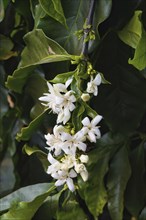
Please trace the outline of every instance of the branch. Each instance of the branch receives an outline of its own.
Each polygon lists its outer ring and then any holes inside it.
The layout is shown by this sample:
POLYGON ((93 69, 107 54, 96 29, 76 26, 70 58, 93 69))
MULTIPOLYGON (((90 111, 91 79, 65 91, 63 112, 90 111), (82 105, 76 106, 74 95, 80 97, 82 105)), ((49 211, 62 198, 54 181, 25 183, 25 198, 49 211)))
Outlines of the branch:
POLYGON ((87 58, 88 56, 88 50, 89 40, 86 41, 86 39, 87 39, 92 28, 93 19, 94 11, 95 4, 96 0, 91 0, 90 3, 90 7, 87 19, 86 20, 86 25, 88 27, 84 29, 83 41, 83 45, 81 55, 82 55, 87 58))

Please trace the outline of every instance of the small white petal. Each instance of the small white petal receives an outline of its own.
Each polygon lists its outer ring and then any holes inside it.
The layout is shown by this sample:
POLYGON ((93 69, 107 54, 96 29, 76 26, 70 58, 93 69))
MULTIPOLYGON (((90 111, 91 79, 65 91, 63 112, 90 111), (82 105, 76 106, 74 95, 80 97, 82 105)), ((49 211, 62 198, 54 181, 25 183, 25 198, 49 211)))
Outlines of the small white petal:
POLYGON ((66 182, 69 189, 69 190, 73 192, 75 189, 73 181, 71 178, 67 178, 66 182))
POLYGON ((94 80, 94 82, 96 85, 100 85, 102 80, 101 77, 101 75, 99 74, 97 74, 94 80))
POLYGON ((69 173, 69 175, 72 179, 73 178, 77 177, 77 174, 72 168, 69 173))
POLYGON ((88 155, 84 155, 82 154, 79 159, 81 159, 79 160, 83 163, 87 163, 89 159, 88 155))
POLYGON ((70 85, 73 79, 71 78, 70 78, 66 81, 65 86, 66 88, 70 85))
POLYGON ((86 151, 87 145, 85 143, 81 142, 79 142, 77 148, 78 146, 78 149, 82 150, 84 153, 86 151))
POLYGON ((96 139, 95 134, 91 131, 89 131, 88 134, 88 139, 91 141, 89 142, 93 142, 96 143, 96 139))
POLYGON ((52 153, 49 153, 47 158, 50 163, 53 164, 57 162, 59 162, 55 159, 54 159, 52 155, 50 154, 52 153))
POLYGON ((82 121, 82 123, 83 125, 88 127, 88 126, 90 123, 90 121, 88 117, 85 117, 82 121))
POLYGON ((94 132, 96 135, 96 139, 99 139, 101 137, 101 133, 98 127, 96 127, 94 131, 94 132))
POLYGON ((59 186, 63 185, 66 181, 65 179, 61 180, 60 179, 55 182, 55 186, 59 186))
POLYGON ((91 122, 92 125, 95 126, 100 122, 103 117, 101 115, 97 115, 91 122))
POLYGON ((85 170, 80 173, 80 174, 84 182, 88 180, 88 172, 89 171, 85 170))

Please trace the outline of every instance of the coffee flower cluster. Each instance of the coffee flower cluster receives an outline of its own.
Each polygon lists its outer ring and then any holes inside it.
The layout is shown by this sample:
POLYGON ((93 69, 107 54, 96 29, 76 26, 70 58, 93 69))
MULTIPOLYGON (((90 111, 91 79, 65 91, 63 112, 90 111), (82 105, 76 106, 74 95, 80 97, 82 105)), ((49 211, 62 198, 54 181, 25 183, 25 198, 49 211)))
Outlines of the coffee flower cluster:
MULTIPOLYGON (((85 117, 82 121, 82 128, 74 134, 66 125, 66 124, 71 118, 72 113, 76 107, 77 98, 75 92, 69 89, 72 80, 70 77, 65 84, 58 83, 51 85, 48 81, 48 93, 44 93, 44 95, 38 99, 43 102, 42 104, 49 108, 55 114, 57 114, 57 119, 55 127, 53 129, 53 134, 48 133, 45 137, 47 145, 48 153, 48 160, 50 164, 47 170, 48 175, 49 174, 56 180, 55 185, 60 186, 66 183, 66 184, 71 191, 74 191, 75 189, 73 178, 76 178, 79 173, 84 181, 88 180, 88 172, 85 165, 88 161, 88 155, 86 155, 87 143, 86 145, 87 140, 95 143, 97 138, 98 140, 101 136, 101 134, 98 125, 102 118, 102 116, 98 115, 90 121, 89 117, 85 117)), ((100 74, 97 74, 96 77, 90 76, 90 81, 87 85, 86 94, 90 97, 91 92, 95 97, 98 93, 98 86, 101 82, 100 74)))

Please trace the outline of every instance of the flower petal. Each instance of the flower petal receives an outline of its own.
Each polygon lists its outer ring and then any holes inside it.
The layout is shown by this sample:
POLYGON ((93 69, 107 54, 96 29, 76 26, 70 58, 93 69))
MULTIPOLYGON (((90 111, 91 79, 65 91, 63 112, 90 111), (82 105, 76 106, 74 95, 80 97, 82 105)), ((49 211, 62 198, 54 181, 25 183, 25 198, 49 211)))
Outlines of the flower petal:
POLYGON ((88 117, 85 117, 82 121, 82 123, 83 125, 88 127, 90 125, 90 121, 88 117))
POLYGON ((97 115, 91 122, 92 125, 95 126, 101 121, 103 117, 101 115, 97 115))
POLYGON ((66 181, 65 179, 61 180, 60 179, 55 182, 55 186, 59 186, 63 185, 66 181))
POLYGON ((91 131, 89 131, 88 134, 88 139, 91 141, 89 142, 93 142, 96 143, 96 139, 95 134, 91 131))
POLYGON ((66 182, 68 187, 70 190, 70 191, 74 192, 72 191, 75 191, 75 189, 73 181, 71 178, 67 178, 66 182))
POLYGON ((101 76, 100 74, 97 74, 94 80, 94 82, 96 85, 100 85, 101 83, 101 79, 102 81, 101 76))

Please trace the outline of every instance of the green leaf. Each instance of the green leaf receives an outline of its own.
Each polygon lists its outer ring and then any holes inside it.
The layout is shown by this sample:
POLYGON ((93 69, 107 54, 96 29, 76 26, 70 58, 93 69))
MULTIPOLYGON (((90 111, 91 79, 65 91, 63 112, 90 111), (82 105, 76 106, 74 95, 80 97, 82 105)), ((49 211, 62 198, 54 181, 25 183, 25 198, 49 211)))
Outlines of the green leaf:
POLYGON ((0 208, 0 212, 6 210, 10 209, 11 207, 12 206, 22 201, 25 202, 29 202, 33 200, 38 196, 41 195, 46 192, 49 188, 53 186, 53 184, 47 183, 40 183, 38 184, 32 185, 24 187, 21 188, 4 197, 1 199, 0 200, 1 204, 0 208))
POLYGON ((145 160, 144 153, 145 155, 144 148, 144 144, 143 142, 132 151, 130 157, 130 161, 132 170, 132 174, 129 180, 126 191, 125 197, 125 201, 126 207, 129 212, 132 215, 136 217, 138 217, 139 212, 141 211, 145 204, 146 194, 146 190, 145 183, 146 185, 145 170, 146 172, 145 165, 145 160))
POLYGON ((50 82, 55 83, 65 83, 72 75, 73 77, 76 71, 72 71, 70 72, 62 73, 57 75, 53 80, 50 80, 50 82))
POLYGON ((10 58, 10 57, 17 56, 17 52, 13 51, 12 50, 14 46, 14 45, 11 39, 7 37, 3 36, 5 35, 0 35, 0 60, 6 60, 10 58))
POLYGON ((52 40, 46 37, 42 30, 37 30, 37 29, 25 35, 24 40, 26 44, 26 46, 22 53, 22 59, 19 66, 17 70, 14 71, 13 75, 8 77, 7 84, 6 84, 8 88, 20 93, 22 93, 21 92, 26 81, 33 72, 33 71, 36 66, 37 65, 45 63, 57 62, 60 61, 69 60, 72 58, 71 57, 59 44, 52 40))
POLYGON ((48 184, 44 183, 46 184, 36 184, 35 186, 31 186, 25 187, 15 192, 9 196, 4 198, 3 199, 1 204, 5 204, 4 201, 6 201, 8 205, 7 204, 7 209, 10 204, 10 201, 14 203, 13 204, 8 212, 4 214, 1 216, 1 220, 11 220, 16 219, 27 220, 31 220, 35 213, 37 211, 44 201, 52 192, 55 188, 56 187, 51 185, 53 184, 48 184), (20 200, 21 198, 21 202, 20 200), (19 199, 19 203, 18 201, 19 199))
POLYGON ((79 106, 78 104, 73 112, 72 117, 72 122, 75 129, 75 131, 79 131, 81 129, 82 125, 81 120, 82 122, 82 114, 84 113, 85 109, 83 105, 79 104, 79 106))
POLYGON ((77 220, 87 220, 87 217, 84 212, 76 201, 72 200, 70 201, 68 201, 64 208, 64 209, 61 210, 61 209, 57 211, 57 220, 70 220, 68 219, 72 220, 76 219, 77 220))
POLYGON ((4 9, 4 5, 3 0, 0 0, 0 21, 1 23, 3 19, 5 14, 4 9))
POLYGON ((131 64, 135 67, 140 70, 144 70, 146 67, 146 45, 145 47, 146 43, 146 32, 143 27, 142 35, 140 40, 135 51, 134 57, 132 60, 131 57, 128 61, 130 65, 131 64))
POLYGON ((142 13, 142 11, 135 11, 134 16, 132 18, 121 31, 118 31, 118 35, 121 40, 125 43, 134 48, 136 48, 138 44, 140 39, 141 39, 142 31, 142 25, 140 19, 140 17, 142 13))
POLYGON ((97 216, 102 213, 104 207, 107 201, 107 193, 104 181, 105 176, 108 170, 108 167, 109 161, 114 152, 116 152, 123 142, 124 141, 122 137, 118 135, 115 136, 110 133, 107 133, 98 140, 97 139, 96 147, 90 152, 89 153, 89 160, 88 164, 87 169, 89 173, 89 178, 87 182, 85 183, 79 178, 78 182, 80 195, 85 201, 88 207, 90 212, 94 215, 95 219, 97 219, 97 216))
POLYGON ((89 117, 93 118, 97 116, 97 112, 93 109, 86 103, 84 101, 83 105, 85 106, 86 112, 89 117))
POLYGON ((20 133, 17 133, 16 139, 18 140, 16 141, 22 141, 22 140, 24 141, 29 140, 33 133, 38 129, 42 122, 45 117, 45 116, 47 112, 47 110, 45 110, 45 111, 32 121, 30 123, 27 127, 22 128, 20 133))
POLYGON ((62 0, 61 2, 63 10, 65 15, 68 28, 69 29, 67 29, 58 22, 51 18, 52 17, 45 16, 42 20, 41 18, 37 28, 41 28, 46 34, 48 36, 56 41, 68 51, 68 53, 76 55, 80 55, 81 54, 83 39, 79 41, 75 35, 74 33, 79 30, 83 28, 84 23, 88 13, 90 0, 80 0, 76 1, 66 0, 62 0))
POLYGON ((39 159, 41 162, 43 166, 45 171, 46 171, 50 163, 48 162, 47 158, 47 154, 38 148, 36 147, 31 147, 26 144, 25 144, 23 148, 23 153, 24 151, 27 155, 31 156, 32 154, 36 154, 39 159))
POLYGON ((39 0, 40 3, 45 12, 51 17, 59 22, 67 28, 66 20, 64 14, 62 7, 61 2, 60 0, 39 0))
POLYGON ((118 132, 126 136, 130 134, 135 131, 135 129, 139 127, 146 110, 146 81, 142 75, 139 71, 128 64, 128 60, 131 55, 131 48, 123 43, 117 36, 114 32, 110 32, 103 40, 99 50, 97 52, 95 59, 98 57, 95 69, 97 69, 104 74, 104 76, 112 85, 99 85, 99 93, 92 103, 92 108, 94 109, 102 115, 106 124, 107 124, 110 130, 117 133, 118 132), (110 53, 113 56, 109 56, 110 53), (104 62, 102 61, 104 56, 104 62))
POLYGON ((114 156, 111 161, 109 169, 107 182, 108 192, 108 207, 110 215, 112 219, 113 220, 123 220, 124 199, 124 194, 128 180, 130 176, 131 172, 128 156, 128 154, 127 150, 125 146, 123 146, 114 156))

